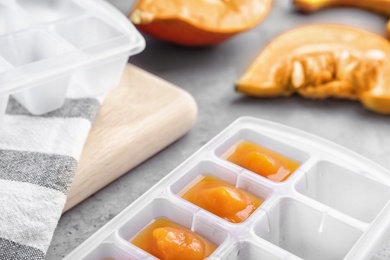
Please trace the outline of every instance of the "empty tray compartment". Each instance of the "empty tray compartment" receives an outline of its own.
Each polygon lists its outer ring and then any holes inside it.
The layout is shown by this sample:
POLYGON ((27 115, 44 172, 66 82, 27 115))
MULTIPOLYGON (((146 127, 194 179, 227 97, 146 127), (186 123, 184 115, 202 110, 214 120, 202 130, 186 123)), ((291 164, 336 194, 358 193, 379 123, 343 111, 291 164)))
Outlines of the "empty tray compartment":
MULTIPOLYGON (((26 66, 34 71, 38 71, 55 66, 56 62, 52 59, 59 55, 63 54, 72 50, 70 46, 68 46, 46 32, 42 30, 32 30, 2 37, 0 37, 0 54, 7 61, 16 68, 26 66)), ((66 74, 46 81, 40 84, 36 84, 30 83, 30 87, 13 95, 17 101, 23 105, 29 112, 36 115, 40 115, 52 111, 61 107, 65 99, 66 92, 69 85, 70 76, 66 74)), ((27 68, 24 72, 34 74, 34 72, 30 72, 27 68)), ((70 57, 63 59, 64 62, 72 58, 70 57)))
POLYGON ((74 46, 79 49, 83 49, 101 44, 108 41, 120 36, 123 36, 124 34, 100 19, 95 17, 89 16, 87 17, 82 17, 66 21, 53 25, 53 30, 74 46))
POLYGON ((30 21, 26 18, 26 14, 24 14, 17 8, 15 6, 7 5, 0 3, 0 35, 7 33, 15 32, 16 31, 30 26, 30 21))
POLYGON ((285 198, 280 200, 278 204, 273 207, 268 214, 261 218, 254 228, 255 234, 264 239, 304 259, 322 260, 335 259, 342 259, 348 252, 361 235, 362 231, 315 209, 290 198, 285 198))
POLYGON ((14 67, 19 67, 51 58, 59 55, 71 50, 71 48, 43 30, 37 29, 33 30, 0 37, 0 55, 14 67))
MULTIPOLYGON (((118 39, 121 45, 132 46, 130 40, 126 38, 123 33, 114 28, 98 18, 88 16, 75 19, 60 23, 53 26, 53 30, 76 48, 80 49, 89 54, 112 51, 117 46, 118 42, 112 44, 111 40, 118 39)), ((91 96, 103 94, 107 91, 117 86, 129 57, 130 52, 125 50, 118 53, 107 58, 107 55, 103 55, 99 60, 74 74, 73 79, 81 87, 81 91, 86 95, 91 96)))
POLYGON ((296 185, 296 190, 304 195, 364 222, 371 222, 390 199, 390 188, 364 176, 345 168, 330 162, 323 161, 318 163, 303 176, 296 185))
POLYGON ((233 247, 231 247, 231 248, 226 255, 222 257, 222 259, 229 260, 257 260, 261 259, 272 260, 280 260, 285 259, 285 258, 287 254, 286 253, 281 255, 280 252, 276 254, 277 253, 271 253, 270 250, 266 250, 265 248, 260 247, 253 242, 249 241, 243 241, 238 243, 233 247))
POLYGON ((83 9, 79 6, 72 0, 32 0, 17 0, 17 3, 29 14, 36 20, 42 22, 50 22, 55 21, 72 16, 77 15, 83 12, 83 9))

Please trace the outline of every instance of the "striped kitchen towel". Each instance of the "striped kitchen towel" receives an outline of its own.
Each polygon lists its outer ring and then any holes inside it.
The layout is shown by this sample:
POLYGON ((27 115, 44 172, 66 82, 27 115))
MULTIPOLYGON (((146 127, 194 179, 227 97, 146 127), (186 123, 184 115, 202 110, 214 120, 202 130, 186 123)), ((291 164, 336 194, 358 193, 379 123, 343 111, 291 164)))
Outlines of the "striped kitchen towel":
POLYGON ((67 99, 62 108, 41 116, 34 116, 30 114, 14 99, 10 98, 3 124, 0 128, 0 260, 24 259, 28 260, 37 259, 43 259, 48 248, 53 234, 65 204, 68 191, 77 167, 77 163, 92 123, 96 116, 100 105, 100 99, 90 98, 67 99))

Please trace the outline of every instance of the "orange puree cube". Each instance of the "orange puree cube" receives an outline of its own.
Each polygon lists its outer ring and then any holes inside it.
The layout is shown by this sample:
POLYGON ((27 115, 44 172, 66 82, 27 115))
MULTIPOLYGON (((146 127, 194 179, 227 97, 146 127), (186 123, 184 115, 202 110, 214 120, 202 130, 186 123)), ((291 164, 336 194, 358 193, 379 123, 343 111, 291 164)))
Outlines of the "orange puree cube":
POLYGON ((256 173, 276 182, 280 182, 285 180, 301 165, 297 162, 273 151, 255 144, 247 141, 243 141, 238 144, 232 154, 228 156, 227 160, 256 173))
POLYGON ((130 242, 147 252, 162 260, 176 260, 183 259, 194 260, 203 259, 209 256, 216 248, 216 246, 207 240, 188 229, 168 220, 164 218, 159 218, 154 221, 133 238, 130 242))
POLYGON ((224 219, 233 223, 239 223, 244 221, 252 214, 254 210, 258 208, 263 201, 262 199, 222 181, 210 176, 205 176, 182 196, 183 198, 224 219))
POLYGON ((161 227, 163 228, 158 228, 153 231, 153 236, 156 240, 158 253, 159 252, 163 259, 204 259, 204 254, 205 246, 203 241, 196 235, 192 232, 187 230, 177 228, 169 227, 161 227))

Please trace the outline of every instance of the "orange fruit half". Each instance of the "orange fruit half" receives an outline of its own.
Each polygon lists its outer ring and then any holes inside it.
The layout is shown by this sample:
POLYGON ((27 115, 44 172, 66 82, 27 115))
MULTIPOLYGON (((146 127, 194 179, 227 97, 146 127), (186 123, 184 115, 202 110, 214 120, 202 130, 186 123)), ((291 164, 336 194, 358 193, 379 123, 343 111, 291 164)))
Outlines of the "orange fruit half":
POLYGON ((158 39, 177 44, 189 46, 204 46, 216 44, 226 40, 238 33, 251 29, 262 21, 268 13, 272 4, 272 0, 173 0, 139 0, 135 5, 129 16, 130 20, 142 31, 158 39))

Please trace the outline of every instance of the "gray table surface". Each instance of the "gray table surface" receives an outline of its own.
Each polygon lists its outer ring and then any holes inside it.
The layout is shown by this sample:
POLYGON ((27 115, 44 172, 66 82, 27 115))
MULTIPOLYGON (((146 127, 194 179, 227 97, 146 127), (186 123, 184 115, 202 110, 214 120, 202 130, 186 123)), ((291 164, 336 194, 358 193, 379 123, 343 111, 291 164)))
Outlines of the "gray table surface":
MULTIPOLYGON (((276 36, 299 25, 310 23, 333 23, 354 25, 383 35, 387 18, 366 11, 347 8, 326 10, 312 15, 305 15, 294 12, 289 0, 275 0, 273 8, 264 22, 251 31, 243 33, 224 43, 214 47, 193 49, 174 46, 146 37, 147 46, 144 52, 130 59, 132 63, 183 88, 193 95, 199 107, 199 113, 197 122, 190 132, 185 136, 63 215, 54 234, 46 259, 60 259, 69 253, 130 204, 157 182, 238 117, 245 116, 252 116, 285 124, 317 135, 342 145, 365 156, 390 170, 390 117, 377 114, 367 111, 357 102, 338 100, 313 101, 296 96, 288 98, 266 99, 262 100, 244 96, 234 91, 234 82, 244 71, 260 50, 276 36)), ((125 0, 109 0, 123 12, 127 13, 134 1, 125 0)))

